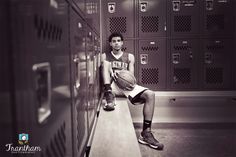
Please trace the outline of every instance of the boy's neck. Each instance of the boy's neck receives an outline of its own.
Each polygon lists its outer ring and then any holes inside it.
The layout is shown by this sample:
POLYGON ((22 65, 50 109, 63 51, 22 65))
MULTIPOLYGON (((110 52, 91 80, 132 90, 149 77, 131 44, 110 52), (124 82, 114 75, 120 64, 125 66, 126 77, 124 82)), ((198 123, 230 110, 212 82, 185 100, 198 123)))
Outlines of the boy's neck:
POLYGON ((112 51, 111 50, 111 54, 117 59, 118 59, 123 55, 123 51, 119 50, 121 51, 114 51, 116 52, 112 51))
POLYGON ((115 55, 119 55, 123 53, 124 52, 120 49, 121 50, 114 50, 113 48, 112 53, 115 55))

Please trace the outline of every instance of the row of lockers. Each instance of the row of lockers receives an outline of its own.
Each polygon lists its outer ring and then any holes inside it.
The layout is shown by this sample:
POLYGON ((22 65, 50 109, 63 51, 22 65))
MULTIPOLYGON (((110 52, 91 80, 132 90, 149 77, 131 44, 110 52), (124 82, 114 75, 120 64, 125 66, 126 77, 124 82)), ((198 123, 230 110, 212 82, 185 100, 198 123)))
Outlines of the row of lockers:
POLYGON ((135 72, 137 78, 140 84, 155 90, 228 90, 235 89, 235 72, 232 68, 235 60, 235 31, 234 27, 235 23, 234 2, 227 0, 223 1, 219 0, 191 0, 187 1, 183 0, 152 0, 148 1, 142 0, 133 0, 109 1, 103 1, 102 15, 103 17, 102 29, 103 33, 103 46, 106 47, 103 51, 110 51, 107 41, 108 36, 113 32, 121 32, 124 36, 126 40, 124 43, 125 45, 123 50, 134 54, 136 59, 135 72))
POLYGON ((102 1, 104 21, 106 33, 107 38, 111 32, 119 32, 123 33, 125 37, 131 38, 144 37, 153 37, 168 36, 173 37, 194 36, 207 36, 211 35, 218 36, 231 36, 234 28, 234 14, 232 14, 234 6, 234 1, 230 0, 147 0, 112 0, 114 1, 106 0, 102 1))
MULTIPOLYGON (((18 146, 22 146, 18 141, 18 135, 24 133, 29 135, 28 145, 33 146, 39 146, 42 150, 33 154, 27 152, 27 156, 54 157, 60 157, 84 156, 90 135, 94 124, 100 97, 100 75, 99 71, 100 61, 100 39, 98 30, 95 24, 99 18, 94 21, 96 16, 99 16, 100 9, 90 14, 82 14, 77 4, 71 1, 59 0, 37 0, 11 1, 5 0, 0 2, 0 18, 1 24, 0 35, 0 49, 1 53, 0 62, 0 102, 1 106, 0 113, 0 130, 8 134, 1 134, 0 136, 3 147, 1 147, 1 156, 9 157, 14 154, 6 150, 5 144, 9 143, 13 143, 14 147, 18 146)), ((94 0, 90 2, 99 6, 99 1, 94 0)), ((25 153, 19 153, 18 156, 25 156, 25 153)))
POLYGON ((200 39, 172 39, 170 40, 158 38, 154 38, 150 39, 130 40, 124 40, 124 51, 134 53, 136 60, 136 74, 139 84, 150 88, 154 90, 230 90, 235 89, 234 79, 235 75, 235 71, 233 69, 235 55, 233 49, 233 44, 234 40, 231 38, 222 38, 214 39, 210 38, 200 39))

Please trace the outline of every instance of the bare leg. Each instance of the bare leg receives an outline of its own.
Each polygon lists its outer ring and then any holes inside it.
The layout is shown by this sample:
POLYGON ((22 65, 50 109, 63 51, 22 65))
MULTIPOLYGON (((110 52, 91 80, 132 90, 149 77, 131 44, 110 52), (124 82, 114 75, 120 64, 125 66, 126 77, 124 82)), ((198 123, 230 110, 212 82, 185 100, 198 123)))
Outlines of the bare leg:
POLYGON ((111 111, 115 109, 114 106, 115 106, 115 102, 114 101, 115 97, 112 91, 111 84, 111 78, 112 80, 111 75, 112 71, 111 67, 110 62, 106 61, 103 62, 102 72, 104 84, 104 95, 106 99, 106 103, 104 107, 104 110, 109 111, 111 111))
POLYGON ((138 143, 144 144, 150 146, 150 147, 156 149, 161 150, 165 147, 164 146, 163 144, 158 142, 157 140, 153 135, 151 131, 151 125, 154 111, 155 103, 155 93, 153 91, 149 90, 146 90, 141 96, 142 99, 143 97, 146 101, 143 108, 143 114, 144 118, 143 131, 142 131, 140 136, 138 140, 140 142, 138 143))
POLYGON ((109 62, 105 60, 103 62, 102 72, 104 84, 110 84, 111 82, 111 67, 110 62, 109 62))
POLYGON ((144 120, 147 120, 152 121, 154 111, 155 103, 155 94, 154 92, 150 90, 146 90, 141 96, 142 99, 143 97, 146 101, 143 108, 143 112, 144 120))

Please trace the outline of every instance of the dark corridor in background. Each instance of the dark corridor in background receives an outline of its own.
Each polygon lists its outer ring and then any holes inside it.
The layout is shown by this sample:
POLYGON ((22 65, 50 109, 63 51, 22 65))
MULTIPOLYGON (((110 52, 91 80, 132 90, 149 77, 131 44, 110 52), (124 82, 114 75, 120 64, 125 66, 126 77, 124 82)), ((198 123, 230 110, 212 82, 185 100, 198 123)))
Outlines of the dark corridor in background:
MULTIPOLYGON (((86 150, 93 127, 96 122, 97 113, 101 91, 99 78, 100 54, 107 49, 107 37, 111 32, 118 31, 124 34, 126 40, 124 50, 133 53, 136 58, 136 66, 135 73, 139 83, 157 91, 235 91, 236 85, 236 72, 234 68, 236 62, 235 47, 236 43, 235 20, 236 13, 235 4, 233 0, 139 0, 11 0, 1 0, 0 5, 0 100, 1 156, 7 157, 13 155, 5 150, 5 144, 10 143, 18 144, 18 133, 28 133, 30 145, 42 147, 43 151, 32 155, 42 157, 73 157, 83 156, 86 150)), ((161 114, 172 112, 173 118, 190 107, 180 101, 175 102, 181 106, 160 106, 161 114)), ((213 107, 201 105, 200 111, 213 107)), ((222 105, 217 105, 216 109, 218 113, 222 105)), ((227 112, 231 108, 225 108, 227 112)), ((17 156, 25 156, 23 153, 17 156)))

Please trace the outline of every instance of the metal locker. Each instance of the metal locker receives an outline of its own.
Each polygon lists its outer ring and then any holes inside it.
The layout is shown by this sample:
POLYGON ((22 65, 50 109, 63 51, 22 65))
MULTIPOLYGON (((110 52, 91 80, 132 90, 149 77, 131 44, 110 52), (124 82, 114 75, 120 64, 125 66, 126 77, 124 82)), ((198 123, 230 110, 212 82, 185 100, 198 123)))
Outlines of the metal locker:
POLYGON ((85 14, 86 12, 85 17, 87 22, 89 23, 90 27, 91 27, 98 33, 100 30, 100 1, 98 0, 86 0, 85 7, 85 14))
POLYGON ((71 116, 70 90, 69 69, 68 32, 68 10, 68 6, 66 2, 61 0, 53 4, 40 1, 11 1, 11 23, 13 27, 11 34, 12 43, 11 44, 11 51, 15 58, 11 58, 13 68, 14 88, 14 93, 15 97, 13 101, 16 113, 15 112, 17 134, 24 133, 29 134, 29 144, 33 146, 40 146, 42 151, 34 153, 34 156, 70 156, 72 152, 71 137, 71 116))
POLYGON ((95 89, 95 79, 94 75, 95 65, 95 54, 96 56, 94 49, 94 32, 88 27, 87 31, 86 42, 87 63, 87 69, 88 81, 87 85, 88 93, 88 105, 87 109, 88 115, 88 119, 89 135, 91 132, 91 130, 93 126, 96 113, 95 107, 96 108, 95 100, 94 97, 95 99, 94 93, 95 95, 94 87, 95 89))
POLYGON ((170 10, 171 17, 170 15, 171 38, 172 37, 174 37, 188 35, 197 35, 199 34, 200 22, 200 7, 201 3, 200 1, 196 1, 176 0, 169 0, 168 3, 168 7, 170 10))
POLYGON ((77 11, 79 10, 79 13, 82 13, 80 14, 85 15, 85 1, 87 0, 68 0, 71 5, 75 5, 78 9, 79 8, 77 11))
POLYGON ((199 44, 199 40, 197 39, 172 39, 170 44, 171 48, 170 49, 170 57, 169 61, 170 65, 170 88, 173 89, 177 90, 190 89, 197 89, 198 87, 199 78, 199 74, 200 60, 199 55, 200 57, 199 44))
POLYGON ((119 32, 123 34, 125 38, 129 38, 134 37, 134 1, 132 0, 115 0, 111 1, 107 0, 103 0, 105 1, 102 1, 103 11, 103 16, 104 22, 103 20, 104 25, 105 25, 103 30, 106 36, 104 37, 107 39, 109 35, 113 32, 119 32))
POLYGON ((233 46, 232 39, 224 39, 220 38, 222 39, 204 39, 203 48, 204 46, 204 59, 203 57, 204 63, 204 89, 213 90, 220 90, 229 89, 233 88, 232 83, 233 85, 232 78, 232 60, 234 49, 233 51, 233 46))
POLYGON ((139 23, 138 27, 139 33, 139 37, 145 37, 162 36, 166 36, 166 1, 164 0, 139 0, 138 3, 138 19, 139 23))
POLYGON ((139 40, 139 47, 138 60, 136 60, 136 66, 138 63, 138 76, 139 84, 143 86, 147 87, 153 90, 158 90, 167 88, 166 87, 166 40, 164 39, 158 39, 154 38, 154 39, 139 40))
POLYGON ((228 36, 232 35, 232 31, 233 33, 235 23, 234 22, 234 15, 232 14, 233 10, 233 4, 234 2, 230 0, 204 0, 204 4, 202 8, 203 18, 203 22, 200 22, 204 24, 203 27, 203 31, 205 36, 213 35, 214 36, 218 35, 223 36, 228 36))
POLYGON ((73 136, 74 136, 73 140, 74 156, 82 156, 85 154, 87 142, 89 137, 88 132, 88 115, 87 110, 88 92, 87 83, 88 85, 87 78, 87 65, 86 42, 86 32, 87 26, 84 20, 80 16, 74 9, 70 8, 69 13, 70 11, 70 35, 71 67, 71 74, 73 90, 72 94, 73 118, 73 136))
POLYGON ((1 133, 0 137, 2 145, 1 151, 0 152, 0 156, 8 157, 12 156, 12 154, 4 150, 7 150, 6 149, 5 145, 9 143, 13 143, 14 140, 16 136, 17 136, 15 127, 14 110, 13 102, 12 104, 13 99, 12 95, 13 95, 12 89, 13 85, 12 70, 10 59, 12 56, 11 57, 10 46, 10 37, 9 39, 10 30, 9 19, 8 4, 7 0, 5 0, 0 2, 0 22, 2 23, 0 26, 0 49, 1 53, 0 62, 0 75, 1 73, 0 82, 0 105, 1 103, 0 112, 0 123, 1 133))
POLYGON ((94 39, 94 48, 95 52, 94 65, 94 77, 95 83, 94 92, 95 90, 94 94, 95 104, 96 105, 94 109, 96 112, 98 109, 99 101, 102 90, 101 92, 101 79, 100 81, 101 77, 100 68, 101 62, 100 57, 101 53, 100 46, 100 40, 99 35, 95 34, 94 39))

